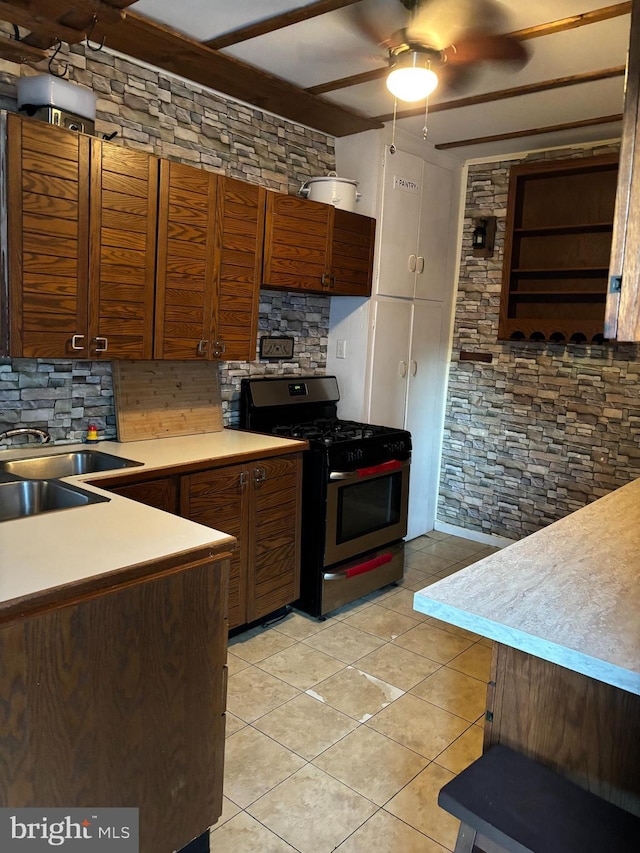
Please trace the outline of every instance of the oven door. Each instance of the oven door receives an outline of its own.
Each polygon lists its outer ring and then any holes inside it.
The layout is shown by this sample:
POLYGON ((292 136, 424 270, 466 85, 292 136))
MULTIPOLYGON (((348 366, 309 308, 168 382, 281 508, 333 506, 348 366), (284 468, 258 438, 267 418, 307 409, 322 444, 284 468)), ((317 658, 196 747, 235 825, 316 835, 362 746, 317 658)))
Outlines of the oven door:
POLYGON ((334 471, 330 472, 327 490, 327 511, 324 565, 329 566, 403 538, 406 534, 408 502, 410 461, 392 460, 376 466, 346 472, 334 471))

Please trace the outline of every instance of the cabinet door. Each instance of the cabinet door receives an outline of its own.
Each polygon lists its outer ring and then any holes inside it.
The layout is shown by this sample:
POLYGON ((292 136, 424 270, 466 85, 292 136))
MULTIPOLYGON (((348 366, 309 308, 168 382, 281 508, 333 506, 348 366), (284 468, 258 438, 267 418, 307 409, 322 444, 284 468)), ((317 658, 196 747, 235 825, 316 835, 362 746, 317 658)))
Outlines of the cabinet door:
POLYGON ((381 247, 378 271, 377 291, 378 295, 413 297, 416 284, 416 272, 418 268, 418 241, 423 183, 423 162, 420 158, 402 151, 391 154, 387 151, 384 166, 384 179, 381 224, 381 247))
POLYGON ((370 296, 371 292, 372 272, 375 231, 375 219, 352 212, 335 208, 333 229, 331 262, 332 282, 332 294, 339 295, 370 296))
POLYGON ((215 279, 215 224, 216 176, 210 172, 173 162, 162 160, 160 164, 160 195, 159 199, 156 310, 154 357, 158 359, 182 359, 211 358, 216 334, 214 324, 214 304, 217 283, 215 279))
POLYGON ((35 357, 51 357, 88 356, 87 319, 89 190, 89 137, 9 114, 7 118, 8 132, 8 228, 10 295, 10 352, 12 356, 35 357))
POLYGON ((178 482, 176 477, 164 477, 137 483, 109 486, 105 487, 95 480, 95 485, 104 488, 108 491, 161 510, 175 514, 179 514, 178 489, 178 482))
POLYGON ((229 580, 229 629, 247 622, 246 589, 247 556, 249 544, 247 540, 249 503, 247 470, 246 466, 237 465, 184 476, 181 482, 181 515, 198 523, 223 531, 237 539, 238 545, 232 556, 229 580))
POLYGON ((267 195, 263 281, 264 287, 322 293, 329 292, 331 281, 329 267, 333 206, 270 191, 267 195))
POLYGON ((262 272, 262 253, 264 230, 265 200, 266 191, 261 187, 226 177, 220 180, 219 188, 218 221, 220 229, 219 288, 217 302, 217 350, 222 360, 253 361, 256 357, 256 349, 259 295, 262 272))
POLYGON ((92 140, 90 267, 90 308, 89 315, 90 357, 151 359, 153 354, 153 324, 155 273, 155 249, 157 214, 158 159, 150 155, 98 140, 92 140))
POLYGON ((248 586, 247 611, 248 621, 253 621, 297 600, 300 594, 300 544, 299 540, 300 520, 301 464, 299 455, 262 460, 249 466, 251 482, 252 506, 252 520, 248 531, 251 544, 248 571, 248 586))
POLYGON ((443 301, 451 285, 447 280, 447 271, 449 256, 449 247, 452 236, 451 210, 453 179, 453 174, 450 170, 425 162, 423 166, 423 178, 415 282, 415 296, 419 298, 443 301))
POLYGON ((371 364, 371 384, 368 422, 404 429, 407 387, 409 371, 411 333, 413 313, 413 305, 410 301, 381 299, 376 301, 374 321, 373 346, 371 364))

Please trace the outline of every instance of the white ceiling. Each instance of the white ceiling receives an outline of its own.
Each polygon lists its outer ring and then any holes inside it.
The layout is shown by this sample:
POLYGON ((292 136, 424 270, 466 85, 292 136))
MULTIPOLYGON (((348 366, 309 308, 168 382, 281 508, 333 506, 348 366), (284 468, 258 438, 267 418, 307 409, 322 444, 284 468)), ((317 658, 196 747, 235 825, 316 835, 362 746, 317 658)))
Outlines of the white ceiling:
MULTIPOLYGON (((305 88, 385 66, 385 49, 378 49, 354 29, 350 9, 334 11, 224 49, 223 52, 305 88)), ((537 128, 617 114, 623 111, 623 76, 573 86, 430 114, 428 122, 428 141, 435 144, 537 128)), ((528 64, 519 70, 490 67, 476 68, 472 85, 459 94, 434 93, 432 103, 623 65, 626 60, 631 15, 627 15, 526 41, 531 54, 528 64)), ((201 42, 292 9, 311 4, 314 0, 236 0, 224 3, 206 0, 138 0, 131 9, 180 31, 201 42)), ((617 138, 620 134, 620 122, 452 149, 454 154, 463 158, 488 156, 572 143, 617 138)), ((607 0, 501 0, 509 15, 509 31, 546 23, 613 4, 607 0)), ((393 112, 393 100, 382 79, 328 93, 322 97, 370 116, 386 115, 393 112)), ((398 127, 420 137, 425 117, 400 118, 398 127)), ((362 5, 377 3, 381 0, 361 0, 362 5)))

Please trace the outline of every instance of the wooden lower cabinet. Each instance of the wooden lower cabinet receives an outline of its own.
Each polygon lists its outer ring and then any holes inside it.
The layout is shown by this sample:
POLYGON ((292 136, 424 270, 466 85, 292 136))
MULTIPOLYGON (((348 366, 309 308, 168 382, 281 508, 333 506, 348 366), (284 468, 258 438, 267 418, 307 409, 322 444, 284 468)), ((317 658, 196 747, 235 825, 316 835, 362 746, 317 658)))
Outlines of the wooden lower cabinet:
POLYGON ((254 621, 298 599, 300 586, 300 533, 301 453, 267 458, 247 463, 218 468, 183 476, 181 486, 181 515, 201 524, 216 528, 237 538, 238 546, 231 560, 229 587, 229 628, 254 621))
POLYGON ((225 611, 228 553, 167 566, 147 576, 73 602, 0 625, 0 686, 3 710, 0 731, 0 805, 4 807, 139 807, 141 853, 168 853, 184 846, 218 820, 222 807, 226 691, 226 626, 225 611))
POLYGON ((111 492, 170 513, 179 514, 179 480, 177 476, 160 478, 122 485, 103 485, 104 481, 95 481, 94 485, 106 489, 111 492))

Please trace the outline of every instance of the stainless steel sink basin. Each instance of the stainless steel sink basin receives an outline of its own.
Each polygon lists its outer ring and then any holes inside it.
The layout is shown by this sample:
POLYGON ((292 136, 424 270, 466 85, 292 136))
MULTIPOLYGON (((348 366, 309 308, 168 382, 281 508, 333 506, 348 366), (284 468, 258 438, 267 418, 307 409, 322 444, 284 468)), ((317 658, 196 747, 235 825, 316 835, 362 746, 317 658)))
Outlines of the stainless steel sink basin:
POLYGON ((95 450, 81 450, 44 456, 12 460, 0 463, 0 470, 12 475, 28 479, 40 480, 61 478, 88 473, 94 473, 137 466, 141 463, 95 450))
POLYGON ((44 480, 24 480, 9 482, 0 482, 0 521, 12 520, 57 510, 108 501, 108 497, 83 490, 70 485, 44 480))

